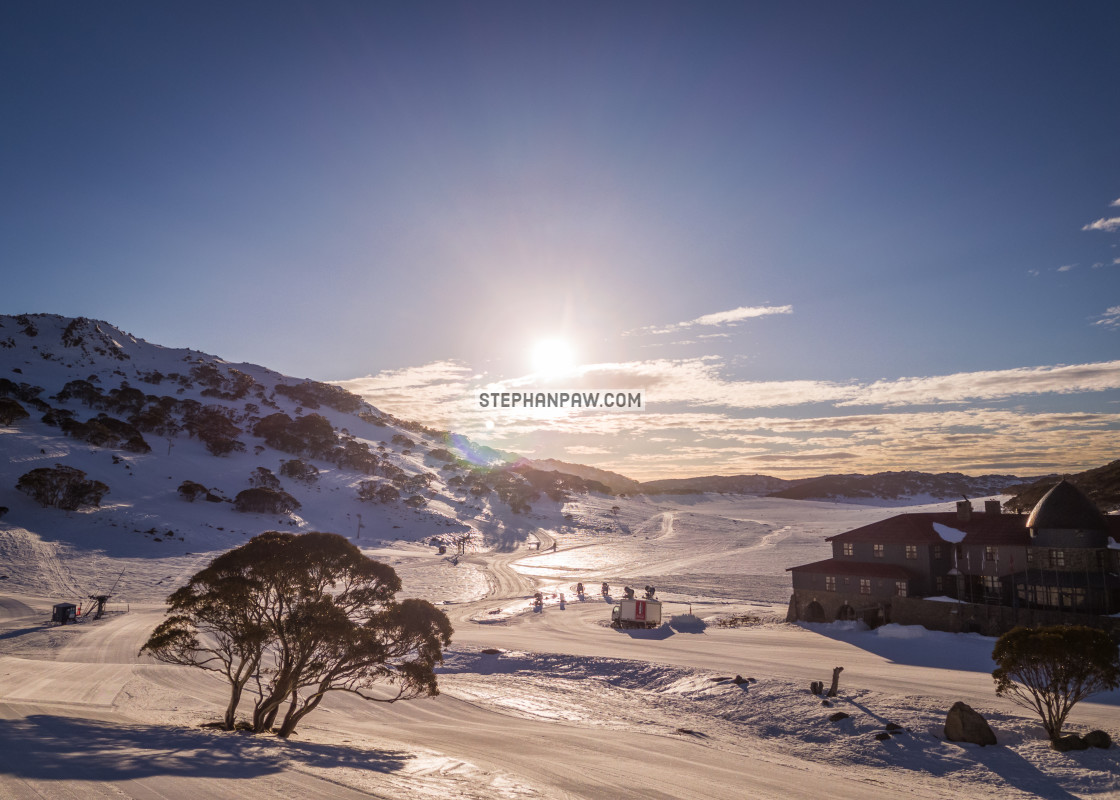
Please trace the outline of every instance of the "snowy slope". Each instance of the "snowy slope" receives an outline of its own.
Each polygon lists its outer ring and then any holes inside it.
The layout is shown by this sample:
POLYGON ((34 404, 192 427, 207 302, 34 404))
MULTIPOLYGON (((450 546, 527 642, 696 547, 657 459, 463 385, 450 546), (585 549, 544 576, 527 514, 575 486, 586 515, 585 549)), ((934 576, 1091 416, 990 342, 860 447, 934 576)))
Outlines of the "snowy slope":
MULTIPOLYGON (((264 530, 322 530, 368 540, 446 541, 473 531, 477 542, 502 541, 530 522, 489 491, 477 495, 448 483, 466 475, 475 451, 469 442, 387 417, 352 395, 341 399, 355 408, 348 412, 320 403, 314 408, 276 388, 306 386, 323 393, 335 388, 290 378, 255 365, 233 364, 197 351, 165 348, 131 336, 106 323, 48 315, 0 316, 0 394, 15 398, 30 416, 0 429, 0 506, 9 508, 0 523, 35 535, 17 535, 4 546, 9 559, 24 551, 55 559, 69 547, 96 543, 95 554, 39 577, 26 572, 9 577, 19 589, 83 594, 100 589, 109 575, 97 558, 126 559, 119 592, 138 599, 161 600, 170 579, 195 570, 209 554, 227 549, 264 530), (276 448, 251 431, 260 419, 281 412, 295 420, 318 414, 331 424, 337 443, 370 454, 378 466, 355 470, 327 457, 276 448), (35 468, 73 467, 110 487, 99 507, 66 512, 45 508, 15 488, 20 478, 35 468), (95 445, 42 420, 49 414, 83 423, 103 415, 127 422, 160 405, 173 408, 166 418, 179 430, 138 426, 150 452, 126 449, 121 443, 95 445), (263 466, 301 506, 291 514, 240 513, 228 502, 186 501, 178 491, 184 481, 196 482, 224 501, 251 487, 255 471, 263 466), (197 435, 181 428, 192 409, 219 409, 232 421, 241 450, 215 456, 197 435), (316 466, 319 477, 307 483, 282 476, 281 464, 297 459, 316 466), (387 502, 360 501, 357 491, 363 482, 393 487, 401 497, 387 502), (176 565, 166 576, 150 575, 140 566, 153 556, 176 565), (122 391, 147 396, 140 411, 117 400, 122 391), (454 454, 460 463, 449 465, 431 452, 454 454), (414 495, 423 500, 416 509, 403 502, 414 495), (419 476, 431 481, 426 488, 409 482, 419 476)), ((559 505, 544 498, 534 505, 557 518, 559 505)))

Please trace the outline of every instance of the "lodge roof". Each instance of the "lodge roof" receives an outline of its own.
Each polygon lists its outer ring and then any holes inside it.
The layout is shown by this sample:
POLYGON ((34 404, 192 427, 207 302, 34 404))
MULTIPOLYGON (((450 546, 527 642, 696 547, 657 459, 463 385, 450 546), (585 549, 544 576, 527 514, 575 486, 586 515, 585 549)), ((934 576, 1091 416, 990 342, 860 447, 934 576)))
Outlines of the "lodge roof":
POLYGON ((905 513, 827 538, 826 541, 922 544, 937 544, 947 541, 935 530, 934 523, 965 533, 963 544, 976 545, 1029 545, 1029 534, 1023 516, 1017 515, 973 512, 969 519, 959 519, 957 512, 944 512, 905 513))
POLYGON ((1039 501, 1031 512, 1026 524, 1027 528, 1097 531, 1108 531, 1110 527, 1108 520, 1085 494, 1073 484, 1066 480, 1062 480, 1048 491, 1039 501))
POLYGON ((795 571, 844 576, 853 576, 911 580, 917 577, 914 573, 899 565, 879 562, 855 561, 844 559, 832 558, 808 564, 790 567, 785 571, 795 571))

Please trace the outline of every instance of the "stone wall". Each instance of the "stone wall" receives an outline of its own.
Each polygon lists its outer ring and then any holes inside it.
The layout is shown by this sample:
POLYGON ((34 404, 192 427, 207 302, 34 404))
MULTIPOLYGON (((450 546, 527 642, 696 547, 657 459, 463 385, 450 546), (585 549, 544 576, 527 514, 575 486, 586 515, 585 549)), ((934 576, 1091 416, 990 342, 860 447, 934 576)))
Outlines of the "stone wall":
POLYGON ((921 625, 932 630, 956 632, 976 632, 986 635, 997 636, 1017 626, 1034 627, 1048 625, 1083 625, 1103 629, 1115 635, 1120 635, 1120 618, 1047 610, 1017 609, 1007 606, 931 601, 918 598, 893 598, 890 611, 890 622, 905 625, 921 625))
POLYGON ((839 592, 822 593, 795 591, 791 597, 786 621, 811 621, 810 604, 819 604, 824 623, 836 621, 841 615, 841 609, 847 607, 853 610, 856 617, 871 624, 894 623, 905 625, 921 625, 931 630, 954 632, 974 632, 995 637, 1017 626, 1035 627, 1049 625, 1084 625, 1109 631, 1114 637, 1120 637, 1120 618, 1114 617, 1047 610, 1017 609, 1008 606, 936 601, 904 597, 876 598, 839 592))

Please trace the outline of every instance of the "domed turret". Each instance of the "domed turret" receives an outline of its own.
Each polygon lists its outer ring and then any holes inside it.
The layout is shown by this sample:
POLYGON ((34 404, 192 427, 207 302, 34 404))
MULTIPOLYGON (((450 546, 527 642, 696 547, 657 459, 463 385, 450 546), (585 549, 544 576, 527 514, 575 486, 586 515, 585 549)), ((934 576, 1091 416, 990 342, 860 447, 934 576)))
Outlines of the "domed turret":
POLYGON ((1080 490, 1070 482, 1062 480, 1045 494, 1036 505, 1029 516, 1027 524, 1034 545, 1045 547, 1095 548, 1108 546, 1108 523, 1096 505, 1080 490))

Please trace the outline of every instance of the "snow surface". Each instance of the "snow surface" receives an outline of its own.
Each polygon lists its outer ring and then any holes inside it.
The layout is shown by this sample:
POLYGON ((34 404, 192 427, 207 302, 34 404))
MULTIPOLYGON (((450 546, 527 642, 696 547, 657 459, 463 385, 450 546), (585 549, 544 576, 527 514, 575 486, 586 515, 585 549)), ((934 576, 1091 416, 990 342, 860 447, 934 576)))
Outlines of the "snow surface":
MULTIPOLYGON (((103 530, 96 540, 50 539, 8 524, 0 533, 11 592, 0 605, 0 797, 303 797, 888 797, 1120 797, 1120 750, 1056 754, 1027 712, 994 697, 990 675, 992 639, 891 625, 872 631, 858 624, 788 625, 781 621, 787 592, 776 571, 827 552, 824 536, 882 512, 845 505, 836 527, 819 504, 749 498, 651 502, 591 496, 564 508, 590 525, 581 534, 538 534, 556 553, 520 546, 469 554, 455 567, 414 542, 385 542, 367 552, 400 568, 409 594, 445 598, 457 632, 440 675, 440 697, 374 708, 351 697, 332 697, 288 742, 199 728, 220 716, 224 696, 221 683, 198 672, 137 659, 136 650, 163 614, 155 594, 175 587, 196 565, 183 555, 113 557, 106 552, 125 548, 103 530), (52 628, 45 625, 55 588, 93 576, 78 567, 88 559, 107 575, 145 565, 149 576, 118 598, 131 609, 97 622, 52 628), (673 620, 654 631, 616 631, 606 626, 611 604, 596 593, 601 580, 640 586, 654 573, 672 588, 663 595, 673 620), (984 748, 945 742, 941 730, 948 706, 959 698, 981 711, 993 725, 1001 746, 984 748), (842 664, 841 693, 828 709, 806 689, 809 681, 827 679, 842 664), (614 503, 628 532, 593 530, 592 521, 610 526, 614 503), (528 606, 537 587, 554 596, 541 613, 528 606), (740 628, 723 628, 717 622, 732 617, 754 618, 740 628), (884 742, 875 738, 890 722, 905 728, 884 742), (576 580, 589 588, 582 602, 574 597, 576 580), (837 710, 852 716, 835 724, 827 718, 837 710), (37 593, 26 574, 45 582, 37 593)), ((1116 730, 1118 691, 1076 706, 1068 728, 1116 730)), ((179 508, 156 512, 164 521, 179 508)))
MULTIPOLYGON (((234 496, 255 466, 291 457, 266 448, 214 459, 194 439, 152 440, 153 453, 138 455, 88 446, 33 419, 0 429, 0 504, 11 509, 0 521, 0 798, 452 798, 935 798, 1120 797, 1120 748, 1056 754, 1029 713, 993 694, 991 638, 892 625, 870 631, 860 624, 785 624, 790 566, 829 557, 826 537, 899 513, 881 505, 708 495, 619 498, 584 494, 565 504, 537 502, 529 515, 513 515, 495 500, 456 493, 440 473, 423 511, 359 503, 352 488, 360 476, 326 465, 317 486, 286 486, 304 506, 290 518, 237 513, 227 504, 182 501, 175 488, 187 478, 234 496), (202 727, 222 716, 224 685, 211 675, 138 657, 139 647, 164 614, 163 599, 217 554, 271 528, 338 531, 400 572, 405 594, 439 603, 456 626, 435 697, 386 706, 343 695, 329 697, 287 741, 202 727), (56 462, 76 466, 112 486, 101 509, 70 513, 40 508, 12 488, 21 473, 56 462), (656 630, 616 631, 606 624, 623 586, 656 585, 668 621, 656 630), (1001 744, 986 748, 944 741, 942 729, 947 709, 961 699, 988 718, 1001 744), (59 628, 47 625, 52 603, 112 592, 111 612, 103 619, 59 628), (807 689, 811 680, 829 681, 834 666, 843 666, 839 696, 827 707, 807 689), (430 544, 470 530, 475 538, 465 554, 440 556, 430 544), (536 590, 547 596, 541 612, 530 607, 536 590), (889 722, 903 729, 879 741, 889 722)), ((105 334, 133 357, 129 363, 63 363, 59 354, 0 366, 54 394, 77 368, 110 379, 113 369, 178 369, 201 353, 160 349, 111 329, 105 334)), ((1119 690, 1075 706, 1067 730, 1102 728, 1120 739, 1119 690)), ((373 444, 399 433, 322 408, 332 423, 373 444)), ((435 471, 422 452, 388 454, 405 472, 435 471)), ((264 383, 281 377, 255 366, 235 365, 264 383)), ((426 448, 438 441, 406 432, 426 448)))

